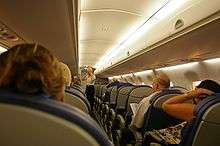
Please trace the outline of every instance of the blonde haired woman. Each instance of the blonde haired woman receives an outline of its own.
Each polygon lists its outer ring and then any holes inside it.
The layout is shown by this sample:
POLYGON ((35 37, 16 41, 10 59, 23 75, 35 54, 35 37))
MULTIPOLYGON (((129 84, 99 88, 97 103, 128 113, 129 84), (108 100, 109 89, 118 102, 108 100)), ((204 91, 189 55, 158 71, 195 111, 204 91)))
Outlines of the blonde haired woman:
POLYGON ((64 81, 61 69, 58 61, 56 57, 47 49, 40 45, 34 44, 21 44, 15 46, 11 48, 6 52, 2 53, 0 56, 0 88, 3 88, 27 94, 35 94, 42 93, 46 94, 59 101, 63 101, 64 93, 64 81))

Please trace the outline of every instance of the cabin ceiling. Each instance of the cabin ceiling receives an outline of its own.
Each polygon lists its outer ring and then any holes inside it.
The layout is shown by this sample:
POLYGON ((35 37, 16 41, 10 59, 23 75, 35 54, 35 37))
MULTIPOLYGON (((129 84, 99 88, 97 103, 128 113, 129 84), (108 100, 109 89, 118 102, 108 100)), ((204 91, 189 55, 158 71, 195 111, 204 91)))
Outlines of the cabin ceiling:
POLYGON ((115 76, 125 74, 141 71, 145 70, 158 68, 191 62, 192 61, 198 61, 207 59, 220 57, 220 17, 217 19, 205 25, 179 37, 155 48, 150 51, 147 51, 133 58, 128 59, 127 61, 121 62, 107 69, 103 72, 97 75, 103 77, 115 76))
POLYGON ((112 48, 119 43, 123 36, 133 27, 138 25, 150 17, 164 5, 168 0, 138 0, 138 2, 134 0, 81 0, 80 16, 79 23, 79 60, 80 66, 87 65, 94 66, 108 50, 112 48))
POLYGON ((77 1, 73 0, 22 0, 1 0, 0 5, 0 22, 5 25, 11 30, 20 38, 18 42, 9 41, 5 40, 0 40, 0 43, 6 46, 10 47, 18 43, 29 42, 37 42, 53 50, 56 55, 65 63, 69 66, 73 74, 78 74, 78 50, 77 25, 78 21, 77 17, 78 15, 77 8, 78 6, 77 1))

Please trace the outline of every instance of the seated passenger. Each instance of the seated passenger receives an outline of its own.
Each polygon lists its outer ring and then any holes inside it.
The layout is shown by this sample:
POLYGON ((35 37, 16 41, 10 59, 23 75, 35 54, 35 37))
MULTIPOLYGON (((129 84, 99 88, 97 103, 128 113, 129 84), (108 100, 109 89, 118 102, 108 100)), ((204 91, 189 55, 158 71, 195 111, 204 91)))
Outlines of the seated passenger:
POLYGON ((176 118, 186 121, 191 121, 193 117, 193 111, 197 103, 206 97, 212 95, 213 93, 217 93, 220 92, 220 85, 214 81, 210 80, 204 80, 193 90, 185 94, 174 97, 164 102, 163 106, 163 110, 170 115, 176 118), (184 103, 188 100, 189 100, 192 99, 194 100, 194 104, 188 103, 184 103))
MULTIPOLYGON (((180 119, 187 122, 184 122, 175 126, 159 130, 157 130, 151 131, 155 134, 160 136, 167 145, 178 145, 181 141, 181 134, 182 128, 183 130, 186 125, 188 121, 189 123, 193 118, 193 112, 196 105, 199 102, 208 96, 209 96, 215 93, 220 93, 220 85, 214 81, 210 80, 204 80, 193 90, 185 94, 179 95, 169 99, 163 103, 163 110, 168 114, 178 119, 180 119), (191 103, 185 102, 190 100, 193 99, 194 103, 191 103)), ((149 145, 149 142, 147 142, 146 145, 149 145)))
POLYGON ((144 123, 144 116, 148 109, 150 105, 150 103, 151 97, 152 97, 159 92, 166 88, 169 88, 170 84, 170 80, 166 74, 161 73, 161 74, 156 75, 154 79, 153 80, 152 86, 153 86, 154 93, 153 93, 149 96, 142 99, 137 106, 137 108, 135 112, 134 110, 134 115, 132 118, 131 124, 130 125, 130 129, 126 128, 123 128, 120 140, 120 144, 123 145, 129 144, 134 142, 132 141, 135 139, 132 131, 130 130, 138 130, 142 128, 144 123))
POLYGON ((77 76, 73 76, 72 79, 71 86, 77 85, 80 86, 81 85, 81 81, 79 77, 77 76))
POLYGON ((154 93, 147 97, 146 97, 140 101, 137 107, 137 109, 133 117, 130 127, 133 129, 138 129, 142 128, 144 121, 144 116, 150 104, 149 102, 150 102, 151 97, 152 97, 160 91, 166 88, 169 88, 170 84, 170 80, 166 74, 158 74, 154 79, 152 84, 154 92, 154 93))
POLYGON ((11 48, 6 52, 2 53, 0 56, 0 88, 7 89, 26 94, 37 94, 42 93, 46 94, 52 98, 56 100, 63 101, 64 93, 64 81, 60 67, 57 58, 47 49, 40 45, 34 44, 20 44, 11 48))

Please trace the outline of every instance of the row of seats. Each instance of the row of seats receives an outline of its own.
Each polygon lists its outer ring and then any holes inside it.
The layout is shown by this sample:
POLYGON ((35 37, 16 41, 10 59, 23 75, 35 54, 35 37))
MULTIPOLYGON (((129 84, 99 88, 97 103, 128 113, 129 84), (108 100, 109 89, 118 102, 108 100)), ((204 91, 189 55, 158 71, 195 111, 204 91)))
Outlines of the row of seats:
POLYGON ((94 110, 96 117, 107 133, 110 139, 113 140, 114 138, 114 134, 115 130, 120 129, 125 123, 124 119, 125 119, 127 113, 131 111, 130 107, 130 103, 136 103, 140 102, 143 98, 149 96, 153 91, 151 87, 149 86, 134 86, 125 84, 124 86, 114 86, 107 89, 104 89, 107 87, 98 85, 94 88, 96 89, 102 89, 98 91, 96 91, 95 102, 94 110), (104 93, 103 90, 107 92, 104 93))
MULTIPOLYGON (((146 97, 152 93, 151 87, 147 86, 137 86, 125 85, 119 87, 115 86, 108 88, 103 85, 95 85, 95 104, 93 110, 95 114, 97 119, 101 125, 115 145, 124 145, 121 143, 122 133, 122 129, 128 128, 131 121, 130 112, 131 114, 130 103, 138 103, 142 98, 146 97)), ((165 113, 162 109, 162 104, 168 99, 180 94, 187 92, 186 88, 176 86, 166 89, 154 95, 150 101, 150 106, 148 110, 145 114, 145 120, 143 128, 136 131, 132 129, 132 132, 135 138, 132 144, 138 145, 142 145, 146 140, 146 132, 153 130, 166 128, 177 124, 183 122, 170 116, 165 113)), ((210 129, 206 132, 211 134, 212 130, 215 131, 212 127, 220 128, 220 115, 212 115, 220 110, 220 103, 217 95, 209 99, 212 101, 204 101, 195 108, 201 112, 195 112, 197 122, 193 122, 193 126, 195 131, 189 133, 193 133, 183 137, 187 144, 186 146, 191 146, 193 142, 197 145, 202 146, 208 145, 208 143, 204 142, 205 130, 210 129), (198 136, 198 133, 200 133, 202 137, 198 136), (215 121, 216 125, 211 122, 215 121), (204 117, 209 120, 207 122, 204 117), (211 115, 215 118, 211 118, 210 114, 211 115), (213 111, 208 111, 211 109, 213 111), (206 126, 209 125, 209 127, 206 126)), ((214 140, 216 136, 212 134, 214 138, 208 138, 214 140)), ((216 140, 211 142, 216 145, 216 140)), ((215 134, 219 134, 216 130, 215 134)))

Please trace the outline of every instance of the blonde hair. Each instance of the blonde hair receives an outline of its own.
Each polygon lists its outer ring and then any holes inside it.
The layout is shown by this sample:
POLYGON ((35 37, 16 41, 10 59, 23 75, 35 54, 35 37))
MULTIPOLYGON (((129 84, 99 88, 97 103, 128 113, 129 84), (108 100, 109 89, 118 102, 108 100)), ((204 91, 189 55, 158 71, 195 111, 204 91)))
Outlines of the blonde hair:
POLYGON ((61 68, 64 80, 64 84, 68 86, 70 86, 71 82, 72 78, 71 80, 72 76, 71 78, 71 72, 68 66, 65 64, 61 62, 59 63, 61 68))
POLYGON ((9 88, 15 90, 19 92, 30 94, 42 93, 42 92, 47 94, 57 99, 61 92, 63 92, 63 87, 64 83, 62 73, 57 58, 47 49, 40 45, 32 44, 20 44, 13 47, 6 52, 0 55, 0 85, 1 88, 9 88))

